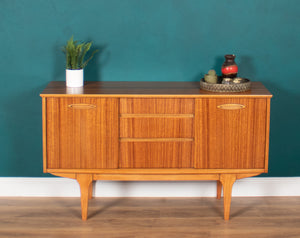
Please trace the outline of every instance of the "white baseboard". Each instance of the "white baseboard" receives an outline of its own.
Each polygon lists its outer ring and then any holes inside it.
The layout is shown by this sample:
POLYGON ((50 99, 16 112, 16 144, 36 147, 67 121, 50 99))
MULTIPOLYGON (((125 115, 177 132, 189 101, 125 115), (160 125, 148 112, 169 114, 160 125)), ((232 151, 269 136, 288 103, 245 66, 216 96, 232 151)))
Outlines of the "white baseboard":
MULTIPOLYGON (((94 185, 94 196, 97 197, 216 197, 216 183, 215 181, 167 182, 126 182, 104 181, 97 181, 94 185)), ((0 197, 79 197, 80 193, 79 186, 75 180, 66 178, 44 178, 0 177, 0 197)), ((248 178, 239 180, 234 184, 232 194, 234 196, 300 196, 300 177, 274 177, 272 178, 259 177, 255 178, 248 178)))

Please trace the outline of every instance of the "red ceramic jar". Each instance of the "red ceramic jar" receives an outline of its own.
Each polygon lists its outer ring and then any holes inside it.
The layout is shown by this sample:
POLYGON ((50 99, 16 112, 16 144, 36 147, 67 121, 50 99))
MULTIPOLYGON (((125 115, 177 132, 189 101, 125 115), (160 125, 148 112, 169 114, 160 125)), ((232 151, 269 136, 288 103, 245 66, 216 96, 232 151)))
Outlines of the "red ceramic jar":
POLYGON ((234 60, 235 60, 235 55, 225 55, 225 61, 222 66, 222 74, 223 78, 233 78, 237 77, 238 69, 238 67, 234 60))

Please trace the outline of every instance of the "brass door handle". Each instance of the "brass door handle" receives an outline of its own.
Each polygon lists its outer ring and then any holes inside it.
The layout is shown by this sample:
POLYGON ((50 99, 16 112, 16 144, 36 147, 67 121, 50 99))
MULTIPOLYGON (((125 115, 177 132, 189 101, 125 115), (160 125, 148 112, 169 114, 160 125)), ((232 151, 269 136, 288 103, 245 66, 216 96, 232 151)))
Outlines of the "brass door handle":
POLYGON ((96 105, 92 104, 69 104, 68 106, 69 108, 78 109, 91 109, 96 108, 96 105))
POLYGON ((221 104, 223 105, 218 105, 217 108, 227 110, 233 110, 242 109, 246 107, 245 105, 239 104, 221 104))

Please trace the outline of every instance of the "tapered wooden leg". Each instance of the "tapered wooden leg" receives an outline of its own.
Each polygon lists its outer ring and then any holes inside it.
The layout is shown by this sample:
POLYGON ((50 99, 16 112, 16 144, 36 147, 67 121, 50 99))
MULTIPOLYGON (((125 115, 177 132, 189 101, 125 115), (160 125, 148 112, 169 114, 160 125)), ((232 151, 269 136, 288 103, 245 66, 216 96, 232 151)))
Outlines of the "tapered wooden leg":
POLYGON ((222 187, 222 183, 219 181, 217 181, 217 197, 215 198, 220 199, 221 197, 222 187))
POLYGON ((89 186, 89 190, 88 199, 92 199, 93 197, 93 182, 91 182, 89 186))
POLYGON ((93 178, 92 174, 77 174, 76 178, 80 186, 81 196, 81 204, 82 216, 82 220, 87 220, 88 203, 89 197, 90 185, 92 182, 93 178))
POLYGON ((224 220, 229 220, 230 214, 231 196, 232 191, 232 187, 233 185, 236 180, 236 175, 234 174, 221 174, 220 176, 220 180, 223 186, 224 207, 224 220))

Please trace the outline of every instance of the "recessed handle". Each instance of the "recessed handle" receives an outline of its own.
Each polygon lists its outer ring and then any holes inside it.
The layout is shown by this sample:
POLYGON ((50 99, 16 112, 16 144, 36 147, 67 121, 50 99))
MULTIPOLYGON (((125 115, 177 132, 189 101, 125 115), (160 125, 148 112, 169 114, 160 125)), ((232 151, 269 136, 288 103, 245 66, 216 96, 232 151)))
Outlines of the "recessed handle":
POLYGON ((92 104, 69 104, 68 107, 74 109, 91 109, 96 108, 96 105, 92 104))
POLYGON ((218 105, 217 108, 227 110, 233 110, 242 109, 246 107, 245 105, 239 104, 221 104, 223 105, 218 105))

